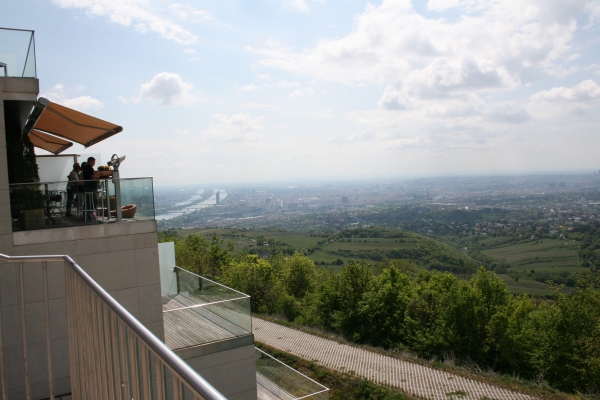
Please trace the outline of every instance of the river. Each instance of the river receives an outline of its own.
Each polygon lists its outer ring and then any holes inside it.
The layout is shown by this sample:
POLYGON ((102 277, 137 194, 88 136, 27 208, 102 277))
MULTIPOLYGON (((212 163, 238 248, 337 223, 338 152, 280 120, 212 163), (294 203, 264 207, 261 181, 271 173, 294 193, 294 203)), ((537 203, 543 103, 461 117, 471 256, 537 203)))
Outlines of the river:
MULTIPOLYGON (((167 220, 196 211, 196 210, 216 205, 216 193, 219 192, 221 201, 225 199, 229 193, 224 189, 214 189, 212 196, 206 200, 188 207, 183 207, 165 214, 158 215, 154 218, 157 220, 167 220)), ((197 200, 202 197, 203 190, 201 188, 199 191, 188 199, 182 202, 176 204, 176 206, 184 206, 188 204, 191 204, 197 200)))

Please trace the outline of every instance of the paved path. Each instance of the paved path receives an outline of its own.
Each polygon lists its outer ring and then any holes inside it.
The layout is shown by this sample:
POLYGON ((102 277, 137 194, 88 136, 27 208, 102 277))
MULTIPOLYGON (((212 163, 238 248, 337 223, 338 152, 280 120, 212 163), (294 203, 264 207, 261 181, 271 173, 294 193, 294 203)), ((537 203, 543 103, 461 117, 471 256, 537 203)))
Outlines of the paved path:
POLYGON ((408 394, 421 398, 432 399, 457 400, 461 399, 478 400, 486 399, 509 400, 533 400, 532 397, 420 365, 408 362, 312 335, 253 317, 253 331, 256 341, 314 362, 329 368, 344 372, 354 371, 356 375, 381 385, 397 388, 408 394))

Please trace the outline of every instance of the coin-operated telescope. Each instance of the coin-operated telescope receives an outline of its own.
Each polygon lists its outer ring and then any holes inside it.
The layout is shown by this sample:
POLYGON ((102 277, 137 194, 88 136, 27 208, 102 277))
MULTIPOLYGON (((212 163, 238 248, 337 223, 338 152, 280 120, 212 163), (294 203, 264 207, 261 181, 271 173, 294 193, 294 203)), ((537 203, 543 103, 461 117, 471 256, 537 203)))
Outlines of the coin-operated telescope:
POLYGON ((110 161, 106 164, 114 168, 113 176, 113 181, 115 189, 116 211, 117 221, 122 221, 122 215, 121 200, 119 168, 120 164, 126 159, 126 156, 119 157, 118 154, 113 154, 110 161))

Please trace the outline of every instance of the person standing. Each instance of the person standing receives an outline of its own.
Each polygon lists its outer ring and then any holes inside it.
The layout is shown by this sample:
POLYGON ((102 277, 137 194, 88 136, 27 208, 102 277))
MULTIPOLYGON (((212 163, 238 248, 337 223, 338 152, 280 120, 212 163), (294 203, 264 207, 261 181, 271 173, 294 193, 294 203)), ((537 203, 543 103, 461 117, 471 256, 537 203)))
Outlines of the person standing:
POLYGON ((79 174, 82 170, 78 162, 73 165, 73 169, 68 176, 69 182, 67 186, 67 196, 66 216, 68 217, 72 216, 71 211, 73 202, 75 197, 79 191, 79 183, 78 185, 79 178, 79 174))
MULTIPOLYGON (((86 210, 96 210, 98 202, 98 182, 97 180, 99 176, 94 169, 95 161, 96 161, 94 157, 89 157, 87 160, 87 164, 83 168, 82 174, 84 182, 83 187, 83 192, 93 192, 92 200, 92 204, 86 204, 86 210)), ((91 220, 96 218, 95 212, 91 212, 90 214, 84 217, 84 219, 90 218, 91 220)))

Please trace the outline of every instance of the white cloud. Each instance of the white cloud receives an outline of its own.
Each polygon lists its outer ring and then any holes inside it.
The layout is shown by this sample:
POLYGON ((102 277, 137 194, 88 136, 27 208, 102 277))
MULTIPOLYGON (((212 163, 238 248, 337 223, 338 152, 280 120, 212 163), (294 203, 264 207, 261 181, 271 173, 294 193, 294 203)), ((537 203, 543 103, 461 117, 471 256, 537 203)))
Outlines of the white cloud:
POLYGON ((290 98, 307 96, 311 96, 315 94, 315 90, 311 87, 307 87, 309 88, 301 89, 297 89, 291 92, 289 95, 290 98))
POLYGON ((336 135, 327 140, 328 143, 339 144, 362 143, 368 142, 372 141, 376 139, 380 136, 370 131, 360 132, 354 133, 348 136, 340 135, 336 135))
POLYGON ((257 102, 250 102, 248 103, 243 103, 241 106, 245 108, 262 108, 274 110, 278 109, 278 106, 274 104, 261 103, 257 102))
POLYGON ((593 4, 593 0, 568 2, 569 6, 556 5, 560 12, 550 12, 542 0, 510 0, 498 2, 472 1, 455 1, 449 3, 477 9, 476 13, 463 15, 455 21, 449 21, 443 18, 428 18, 417 13, 409 0, 384 0, 380 6, 368 5, 365 11, 356 18, 355 29, 344 37, 332 40, 323 40, 314 47, 297 52, 285 47, 271 45, 261 49, 249 49, 265 56, 262 61, 264 65, 310 75, 323 79, 350 84, 373 83, 398 84, 404 81, 406 75, 417 70, 427 72, 444 64, 448 67, 472 64, 489 78, 495 73, 499 81, 526 82, 541 74, 550 75, 574 53, 571 42, 577 27, 575 16, 587 10, 587 4, 593 4))
POLYGON ((77 96, 76 94, 80 93, 85 88, 79 87, 75 89, 65 89, 62 84, 56 84, 49 92, 41 94, 41 97, 47 98, 51 101, 79 111, 85 112, 91 110, 103 108, 104 104, 99 100, 88 95, 81 95, 77 96))
POLYGON ((225 142, 255 142, 259 139, 264 128, 262 123, 265 118, 264 116, 253 117, 249 114, 237 114, 230 116, 221 113, 213 116, 209 127, 204 130, 201 135, 210 140, 225 142))
POLYGON ((256 85, 252 84, 248 84, 248 85, 243 86, 238 90, 236 94, 237 94, 248 91, 253 91, 260 90, 260 87, 256 85))
POLYGON ((209 12, 204 10, 200 10, 186 4, 174 3, 169 5, 171 9, 180 19, 188 19, 200 21, 213 21, 215 20, 209 12))
POLYGON ((186 136, 190 134, 191 132, 191 130, 189 129, 175 129, 174 134, 177 136, 186 136))
POLYGON ((300 86, 300 83, 298 82, 282 81, 278 81, 276 84, 277 87, 283 87, 281 88, 290 87, 295 87, 300 86))
POLYGON ((305 11, 310 11, 310 7, 309 3, 323 3, 323 0, 283 0, 282 2, 285 7, 288 8, 298 11, 307 12, 305 11))
POLYGON ((137 31, 144 33, 148 31, 156 32, 165 38, 183 44, 188 44, 193 43, 198 39, 195 35, 178 24, 162 16, 159 11, 153 9, 151 3, 147 0, 51 0, 54 4, 62 8, 67 8, 84 9, 91 16, 108 16, 110 21, 125 26, 134 26, 137 31))
POLYGON ((140 92, 140 98, 151 100, 160 104, 169 106, 180 105, 189 106, 199 99, 194 93, 194 86, 183 81, 179 75, 175 73, 161 72, 154 76, 150 82, 141 85, 140 92))
POLYGON ((398 149, 405 149, 423 147, 425 146, 425 142, 421 139, 417 137, 413 137, 411 138, 399 139, 385 142, 378 146, 378 148, 389 150, 398 149))
POLYGON ((600 87, 594 80, 585 80, 580 83, 572 87, 568 88, 563 86, 561 87, 555 87, 551 89, 538 92, 532 96, 532 100, 537 101, 547 101, 560 102, 564 101, 573 102, 586 102, 595 101, 600 99, 600 87))

